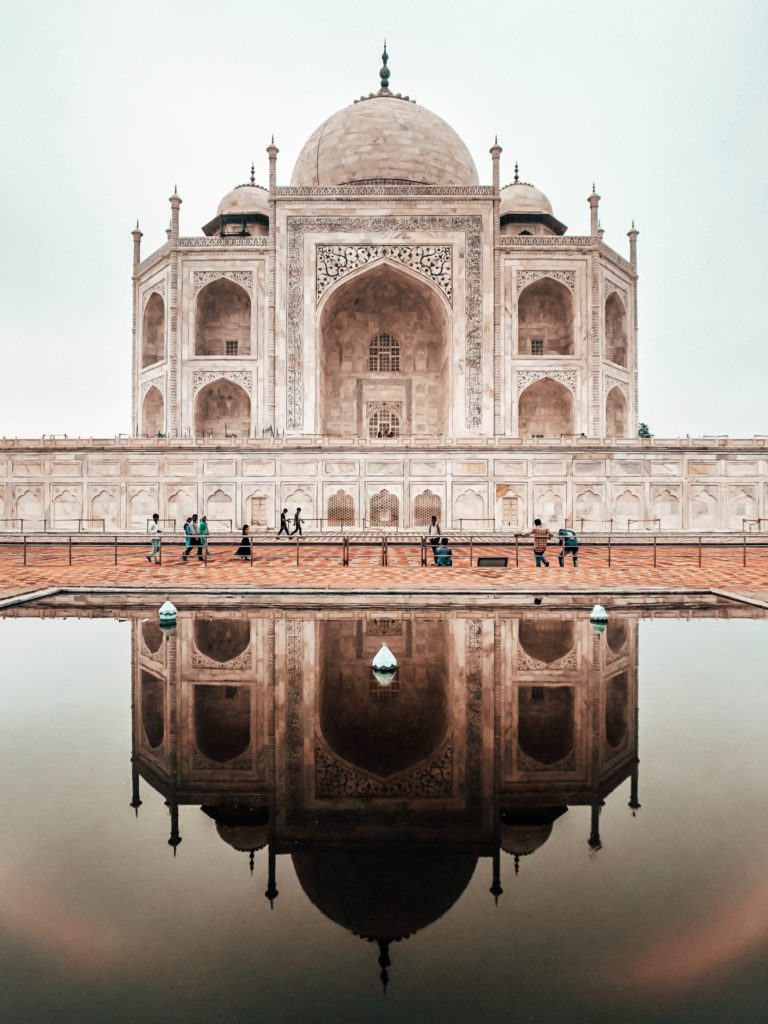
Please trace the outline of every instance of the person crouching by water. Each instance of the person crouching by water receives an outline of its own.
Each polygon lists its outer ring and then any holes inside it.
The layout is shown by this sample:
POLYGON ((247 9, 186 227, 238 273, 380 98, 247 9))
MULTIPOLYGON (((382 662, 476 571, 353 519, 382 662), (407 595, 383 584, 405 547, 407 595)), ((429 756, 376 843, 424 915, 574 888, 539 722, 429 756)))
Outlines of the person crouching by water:
POLYGON ((249 535, 249 527, 247 523, 242 526, 242 536, 240 544, 234 555, 244 561, 250 560, 251 555, 251 539, 249 535))
POLYGON ((148 532, 151 540, 151 552, 146 556, 148 561, 152 564, 153 560, 156 564, 159 562, 160 533, 162 532, 159 523, 159 513, 154 513, 148 528, 148 532))
POLYGON ((438 545, 434 548, 435 560, 435 564, 439 566, 452 566, 452 550, 448 545, 448 539, 445 537, 441 537, 438 545))
POLYGON ((547 527, 543 526, 540 519, 536 517, 533 528, 522 533, 521 536, 533 536, 533 549, 536 567, 541 567, 542 563, 545 567, 549 567, 549 563, 545 556, 548 540, 553 539, 553 535, 547 527))
POLYGON ((433 558, 434 564, 437 564, 437 560, 436 549, 440 542, 441 527, 440 526, 435 515, 432 515, 428 530, 429 542, 433 549, 433 558))
POLYGON ((572 555, 574 568, 578 565, 579 542, 576 532, 570 528, 562 528, 557 531, 562 549, 558 555, 558 560, 560 567, 564 567, 565 558, 569 553, 572 555))

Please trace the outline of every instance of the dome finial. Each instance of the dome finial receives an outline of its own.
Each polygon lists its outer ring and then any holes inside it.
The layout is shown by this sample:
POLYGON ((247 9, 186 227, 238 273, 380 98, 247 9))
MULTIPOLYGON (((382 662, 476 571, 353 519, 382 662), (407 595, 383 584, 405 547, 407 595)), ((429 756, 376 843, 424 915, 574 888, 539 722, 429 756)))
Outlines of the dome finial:
POLYGON ((514 170, 514 182, 515 184, 519 183, 519 169, 517 160, 516 159, 514 170))
POLYGON ((252 186, 255 185, 255 165, 253 160, 251 164, 250 179, 250 183, 252 186))
POLYGON ((380 976, 383 992, 385 995, 389 980, 388 969, 391 965, 391 961, 389 955, 389 940, 378 939, 379 954, 378 963, 381 969, 380 976))
POLYGON ((389 93, 389 84, 390 72, 387 66, 388 59, 388 55, 386 47, 386 38, 384 41, 384 46, 381 58, 382 60, 382 66, 379 73, 380 75, 380 93, 389 93))

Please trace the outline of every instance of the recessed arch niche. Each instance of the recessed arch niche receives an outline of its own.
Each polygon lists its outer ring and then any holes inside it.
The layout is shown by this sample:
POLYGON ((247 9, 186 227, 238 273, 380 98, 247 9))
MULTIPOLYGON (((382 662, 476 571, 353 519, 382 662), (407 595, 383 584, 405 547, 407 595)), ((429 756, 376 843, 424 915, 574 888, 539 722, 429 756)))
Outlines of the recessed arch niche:
POLYGON ((612 292, 608 297, 605 304, 605 320, 606 358, 615 363, 622 366, 627 366, 628 347, 627 342, 626 310, 622 301, 616 292, 612 292))
POLYGON ((614 386, 608 393, 606 401, 606 436, 613 438, 624 437, 628 436, 627 409, 627 402, 620 386, 614 386))
POLYGON ((249 749, 251 734, 251 701, 250 688, 246 686, 216 685, 199 684, 194 687, 194 721, 196 746, 201 753, 211 760, 223 764, 234 760, 249 749))
POLYGON ((195 402, 195 433, 197 437, 249 437, 251 422, 251 400, 246 390, 233 381, 223 378, 219 378, 204 386, 197 395, 195 402))
POLYGON ((369 436, 368 403, 385 403, 402 408, 398 433, 444 436, 448 414, 450 313, 445 299, 432 285, 408 271, 387 263, 381 263, 348 277, 326 295, 319 316, 320 344, 320 373, 319 414, 321 431, 332 435, 369 436), (373 358, 371 345, 386 336, 397 341, 398 360, 373 358))
POLYGON ((200 653, 211 660, 223 664, 233 660, 247 651, 250 645, 251 636, 249 619, 239 619, 213 618, 215 619, 195 619, 193 630, 195 646, 200 653))
POLYGON ((519 691, 518 743, 520 748, 530 759, 543 765, 552 765, 563 760, 571 753, 574 743, 574 689, 569 686, 544 687, 536 686, 523 686, 519 691))
POLYGON ((153 385, 147 390, 142 403, 142 415, 143 433, 149 437, 154 437, 165 432, 164 400, 162 394, 158 388, 153 385))
POLYGON ((521 647, 529 657, 544 664, 551 664, 560 660, 568 654, 574 646, 575 640, 574 624, 572 621, 553 619, 524 619, 520 619, 518 636, 521 647))
POLYGON ((151 673, 142 670, 141 675, 141 717, 143 729, 148 743, 154 749, 161 746, 164 738, 165 728, 165 689, 163 680, 151 673))
POLYGON ((165 304, 161 295, 154 291, 145 306, 142 322, 142 369, 164 360, 165 356, 165 304))
POLYGON ((573 355, 573 299, 570 289, 552 278, 544 277, 526 286, 520 294, 518 301, 518 354, 523 355, 573 355))
POLYGON ((573 396, 567 387, 549 377, 543 377, 527 387, 520 396, 518 410, 518 432, 521 437, 535 436, 559 438, 562 434, 570 434, 574 432, 574 409, 573 396))
POLYGON ((214 280, 201 289, 196 300, 195 335, 195 354, 199 356, 210 356, 217 357, 250 355, 251 317, 251 300, 247 291, 235 282, 223 277, 214 280))

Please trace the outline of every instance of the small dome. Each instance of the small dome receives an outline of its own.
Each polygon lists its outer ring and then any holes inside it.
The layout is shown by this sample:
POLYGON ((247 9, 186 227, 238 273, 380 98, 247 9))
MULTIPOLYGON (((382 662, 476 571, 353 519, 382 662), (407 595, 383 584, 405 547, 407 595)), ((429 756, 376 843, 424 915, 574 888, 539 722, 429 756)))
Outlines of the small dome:
POLYGON ((553 823, 530 825, 511 825, 502 823, 500 827, 500 840, 502 849, 509 854, 520 856, 532 854, 542 846, 550 837, 553 827, 553 823))
POLYGON ((468 149, 454 130, 437 115, 407 99, 387 94, 366 98, 335 113, 316 129, 302 148, 294 168, 291 184, 298 187, 320 187, 384 180, 446 186, 472 186, 478 184, 477 170, 468 149))
POLYGON ((216 828, 221 839, 237 851, 242 852, 248 852, 262 849, 268 843, 269 835, 269 827, 268 823, 257 825, 230 825, 217 823, 216 828))
POLYGON ((543 193, 532 185, 520 182, 516 182, 502 188, 500 192, 500 218, 510 214, 530 214, 549 215, 553 213, 551 203, 543 193))
POLYGON ((260 186, 248 184, 244 184, 236 187, 221 200, 217 210, 217 216, 232 214, 238 215, 247 214, 260 214, 264 216, 269 216, 268 193, 266 189, 260 186))

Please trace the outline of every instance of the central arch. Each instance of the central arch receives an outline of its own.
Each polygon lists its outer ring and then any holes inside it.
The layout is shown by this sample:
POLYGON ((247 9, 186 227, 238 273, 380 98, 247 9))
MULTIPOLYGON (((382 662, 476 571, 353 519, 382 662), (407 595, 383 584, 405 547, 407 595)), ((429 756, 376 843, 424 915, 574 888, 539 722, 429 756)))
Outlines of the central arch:
POLYGON ((320 367, 319 416, 321 431, 327 434, 362 437, 378 436, 379 424, 370 424, 386 406, 398 420, 397 431, 383 436, 419 434, 443 437, 447 429, 449 398, 449 313, 444 299, 434 287, 409 272, 385 262, 350 276, 328 294, 319 317, 320 341, 320 367))
POLYGON ((220 378, 211 382, 201 389, 195 400, 195 437, 249 437, 251 425, 251 405, 250 398, 245 390, 236 383, 225 378, 220 378))

